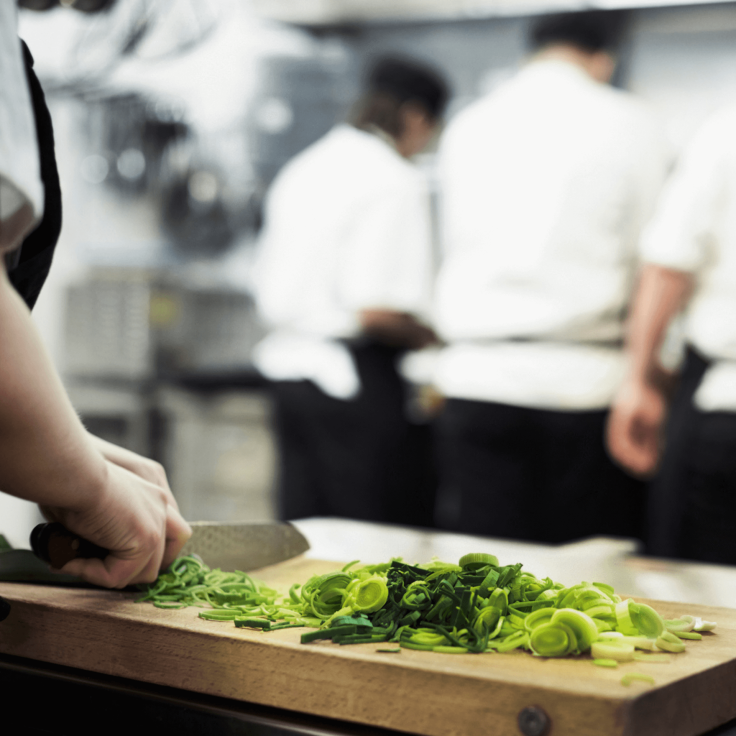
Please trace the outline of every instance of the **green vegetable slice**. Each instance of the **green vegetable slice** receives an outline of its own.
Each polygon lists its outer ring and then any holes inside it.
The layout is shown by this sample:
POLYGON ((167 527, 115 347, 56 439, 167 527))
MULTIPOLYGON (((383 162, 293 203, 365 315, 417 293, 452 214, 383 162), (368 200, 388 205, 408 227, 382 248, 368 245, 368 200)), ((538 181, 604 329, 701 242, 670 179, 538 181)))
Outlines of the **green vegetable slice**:
POLYGON ((716 622, 705 621, 696 616, 694 625, 693 630, 698 632, 711 631, 716 628, 716 622))
POLYGON ((653 677, 649 675, 641 673, 626 673, 621 679, 621 684, 625 686, 629 686, 633 681, 640 681, 648 683, 654 685, 655 681, 653 677))
POLYGON ((630 614, 630 603, 631 599, 627 599, 615 605, 615 614, 617 622, 618 630, 625 635, 635 635, 639 633, 632 620, 630 614))
POLYGON ((671 663, 671 659, 669 655, 663 654, 655 654, 644 652, 635 652, 633 658, 634 660, 638 661, 654 663, 664 663, 668 664, 671 663))
POLYGON ((692 616, 686 615, 674 620, 667 620, 664 622, 667 630, 673 632, 692 631, 697 620, 692 616))
POLYGON ((519 648, 544 657, 573 655, 590 650, 593 659, 639 660, 637 649, 680 652, 685 648, 684 640, 701 638, 699 631, 710 631, 716 624, 685 616, 666 623, 650 606, 621 598, 607 584, 582 582, 570 588, 522 570, 521 563, 499 567, 495 556, 463 556, 461 566, 434 559, 425 565, 408 565, 398 558, 382 564, 360 566, 356 560, 337 571, 313 577, 303 584, 293 584, 285 597, 244 573, 209 569, 195 554, 177 559, 152 585, 142 586, 140 599, 161 608, 201 607, 200 617, 213 621, 233 621, 236 627, 260 629, 265 632, 294 627, 313 627, 302 636, 303 642, 328 639, 337 645, 388 642, 407 648, 453 653, 507 652, 519 648))
POLYGON ((574 632, 564 624, 548 624, 540 625, 534 628, 529 635, 529 641, 532 651, 539 656, 550 657, 557 657, 564 656, 574 651, 578 645, 574 632))
POLYGON ((462 569, 475 570, 490 565, 497 567, 498 565, 498 559, 493 555, 482 553, 470 553, 463 556, 459 559, 458 564, 462 569))
POLYGON ((549 622, 556 610, 556 609, 549 607, 540 608, 530 613, 524 620, 524 626, 529 633, 538 626, 549 622))
POLYGON ((628 610, 629 612, 629 618, 635 628, 646 637, 656 639, 665 629, 665 622, 659 614, 654 609, 647 605, 629 600, 628 610))
POLYGON ((550 625, 561 624, 565 624, 574 632, 577 643, 577 651, 583 652, 588 650, 593 642, 598 638, 599 632, 594 622, 588 615, 583 612, 572 609, 558 609, 552 616, 550 620, 550 625))
POLYGON ((614 640, 609 640, 605 641, 596 641, 591 646, 591 655, 596 659, 612 659, 618 661, 631 661, 634 657, 634 646, 631 644, 614 640))
POLYGON ((665 630, 656 640, 656 645, 659 649, 670 652, 677 653, 683 652, 686 647, 685 643, 673 633, 665 630))
POLYGON ((619 662, 615 659, 601 658, 597 658, 592 660, 594 665, 603 667, 614 668, 618 667, 619 662))

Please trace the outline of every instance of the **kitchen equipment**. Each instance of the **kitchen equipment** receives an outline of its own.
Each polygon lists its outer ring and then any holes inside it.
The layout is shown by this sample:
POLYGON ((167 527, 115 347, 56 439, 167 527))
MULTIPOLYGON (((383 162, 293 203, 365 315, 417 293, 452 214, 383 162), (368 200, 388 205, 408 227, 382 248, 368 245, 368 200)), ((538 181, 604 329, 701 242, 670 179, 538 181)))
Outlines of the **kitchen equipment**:
MULTIPOLYGON (((287 522, 241 523, 228 523, 202 521, 190 523, 192 535, 180 554, 197 554, 211 567, 226 570, 252 570, 292 558, 306 551, 309 547, 308 541, 295 527, 287 522)), ((36 556, 57 569, 76 557, 105 558, 107 551, 69 531, 56 522, 37 525, 31 533, 31 546, 36 556)))
POLYGON ((43 583, 58 585, 80 585, 85 586, 88 584, 75 576, 51 572, 48 565, 38 558, 30 549, 9 549, 0 551, 0 581, 14 582, 43 583))
MULTIPOLYGON (((198 618, 196 608, 165 610, 134 602, 137 594, 89 589, 50 589, 39 586, 0 584, 0 594, 11 603, 12 613, 0 626, 0 653, 49 662, 225 698, 428 736, 518 736, 545 726, 547 734, 583 736, 696 736, 736 718, 736 610, 657 601, 647 602, 668 619, 690 614, 718 623, 715 632, 688 644, 686 653, 671 656, 671 664, 625 663, 614 669, 595 667, 587 656, 558 659, 537 658, 526 652, 479 655, 452 655, 402 649, 400 653, 378 653, 386 644, 341 646, 325 641, 300 645, 301 628, 262 632, 198 618), (627 671, 652 674, 656 685, 636 681, 627 688, 619 681, 627 671)), ((258 571, 254 577, 287 594, 290 584, 343 567, 340 563, 298 558, 258 571)))

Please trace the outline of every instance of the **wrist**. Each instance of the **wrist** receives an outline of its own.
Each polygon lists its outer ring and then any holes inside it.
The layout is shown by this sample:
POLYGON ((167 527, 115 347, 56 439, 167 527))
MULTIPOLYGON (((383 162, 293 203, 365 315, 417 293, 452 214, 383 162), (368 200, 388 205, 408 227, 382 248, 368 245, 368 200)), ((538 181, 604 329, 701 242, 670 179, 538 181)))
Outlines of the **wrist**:
POLYGON ((64 464, 66 472, 61 474, 61 482, 54 491, 50 505, 64 508, 72 512, 78 512, 87 510, 96 505, 104 505, 106 493, 109 486, 109 471, 108 464, 102 455, 94 448, 90 442, 84 442, 81 447, 72 447, 66 456, 64 464))

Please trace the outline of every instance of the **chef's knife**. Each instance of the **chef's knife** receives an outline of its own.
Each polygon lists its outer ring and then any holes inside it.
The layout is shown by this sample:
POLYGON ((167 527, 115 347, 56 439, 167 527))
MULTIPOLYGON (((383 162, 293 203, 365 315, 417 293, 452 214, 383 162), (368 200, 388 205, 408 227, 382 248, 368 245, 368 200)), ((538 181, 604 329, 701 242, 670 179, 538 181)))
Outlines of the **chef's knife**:
MULTIPOLYGON (((308 541, 293 525, 287 522, 241 523, 204 522, 190 522, 193 534, 179 554, 198 554, 210 568, 220 568, 227 571, 236 570, 249 571, 290 559, 310 549, 308 541)), ((31 546, 35 555, 57 569, 76 557, 104 559, 108 551, 81 538, 56 522, 37 525, 31 535, 31 546)))

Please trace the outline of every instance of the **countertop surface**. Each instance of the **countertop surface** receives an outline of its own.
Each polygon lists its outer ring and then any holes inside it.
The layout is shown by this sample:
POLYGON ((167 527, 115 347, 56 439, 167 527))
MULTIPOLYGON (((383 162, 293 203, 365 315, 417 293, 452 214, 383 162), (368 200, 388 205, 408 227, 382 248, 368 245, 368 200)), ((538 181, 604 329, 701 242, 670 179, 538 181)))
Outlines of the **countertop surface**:
MULTIPOLYGON (((628 662, 615 669, 593 666, 589 655, 540 659, 527 652, 455 654, 404 649, 387 654, 384 644, 339 645, 326 640, 300 644, 302 629, 288 628, 269 632, 199 618, 197 608, 162 609, 136 601, 140 593, 86 588, 65 588, 2 582, 0 592, 11 604, 10 616, 0 625, 0 654, 143 683, 237 703, 243 702, 318 718, 330 718, 364 727, 433 736, 519 736, 519 720, 529 711, 553 726, 554 734, 576 736, 699 736, 736 718, 736 609, 696 604, 648 601, 668 620, 688 613, 717 623, 716 631, 688 644, 683 654, 666 655, 668 663, 628 662), (630 672, 653 677, 653 682, 638 681, 626 688, 620 678, 630 672)), ((284 593, 294 584, 339 568, 343 564, 301 556, 251 573, 253 577, 284 593)))
POLYGON ((377 653, 370 645, 337 646, 325 641, 301 646, 296 628, 266 634, 197 618, 195 609, 163 610, 135 602, 136 593, 93 589, 68 589, 10 583, 0 584, 0 593, 11 603, 11 612, 0 628, 1 656, 66 667, 206 696, 230 699, 314 717, 335 718, 358 725, 436 736, 483 734, 492 723, 494 734, 517 735, 516 716, 529 706, 541 707, 563 733, 590 736, 696 736, 718 726, 718 736, 732 736, 735 711, 736 669, 736 568, 643 558, 632 539, 591 538, 556 547, 337 519, 312 519, 294 521, 312 545, 305 555, 252 573, 272 586, 283 588, 357 559, 367 564, 399 557, 410 563, 439 559, 453 563, 469 551, 495 554, 501 564, 522 563, 529 572, 570 586, 581 581, 609 582, 620 595, 649 599, 667 619, 688 613, 719 622, 717 632, 693 644, 666 667, 647 663, 656 685, 621 686, 620 673, 590 666, 589 658, 538 661, 526 653, 503 655, 449 655, 426 652, 377 653), (422 692, 421 724, 400 705, 412 702, 422 692))

